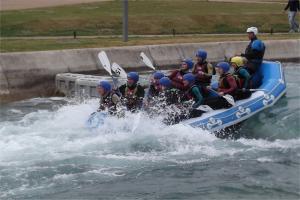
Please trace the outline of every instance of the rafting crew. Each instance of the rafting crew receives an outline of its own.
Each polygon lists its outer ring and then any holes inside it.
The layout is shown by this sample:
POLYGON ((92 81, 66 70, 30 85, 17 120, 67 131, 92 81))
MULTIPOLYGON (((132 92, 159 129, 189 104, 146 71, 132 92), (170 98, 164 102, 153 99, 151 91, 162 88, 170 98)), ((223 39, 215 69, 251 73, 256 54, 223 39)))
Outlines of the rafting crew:
POLYGON ((224 95, 229 95, 233 97, 234 97, 238 89, 237 85, 236 80, 233 75, 229 72, 230 68, 230 67, 229 63, 225 62, 219 62, 216 66, 216 71, 219 75, 218 86, 217 90, 215 91, 209 86, 207 86, 208 90, 209 90, 213 93, 215 93, 215 96, 209 97, 204 100, 203 104, 208 106, 215 110, 216 109, 228 108, 232 106, 224 97, 224 95))
POLYGON ((100 97, 99 106, 99 107, 97 110, 98 112, 103 111, 108 111, 109 114, 114 115, 120 116, 123 115, 123 112, 120 98, 118 94, 112 88, 111 84, 107 81, 100 81, 97 86, 97 91, 100 97))
POLYGON ((157 71, 153 73, 151 78, 150 80, 150 84, 149 89, 146 96, 147 100, 148 101, 158 96, 161 90, 161 86, 159 82, 161 78, 163 78, 165 75, 161 72, 157 71))
POLYGON ((212 76, 213 75, 216 73, 214 68, 213 65, 206 60, 207 58, 207 53, 206 51, 202 49, 198 49, 196 53, 196 59, 197 61, 193 67, 192 72, 195 75, 196 79, 195 84, 203 86, 209 86, 211 82, 212 76))
POLYGON ((258 30, 256 27, 249 27, 247 30, 248 38, 250 41, 244 53, 243 53, 239 55, 243 57, 247 60, 245 64, 245 68, 249 73, 251 75, 252 85, 253 88, 257 88, 261 83, 262 77, 259 76, 259 73, 256 73, 259 69, 262 63, 265 51, 265 45, 262 41, 257 38, 258 30))
POLYGON ((172 87, 172 81, 167 77, 162 77, 159 81, 160 87, 161 89, 158 96, 156 98, 155 104, 152 108, 156 109, 156 115, 163 116, 163 121, 164 123, 169 125, 174 124, 179 122, 181 118, 180 116, 183 115, 182 102, 183 92, 176 88, 172 87))
POLYGON ((259 68, 262 63, 265 51, 265 46, 263 42, 257 38, 258 30, 256 27, 249 27, 246 32, 248 33, 248 38, 250 41, 250 42, 245 50, 245 52, 241 54, 241 56, 246 58, 247 59, 246 68, 250 74, 251 75, 253 75, 259 68))
POLYGON ((249 97, 251 96, 251 92, 249 90, 251 87, 251 76, 247 70, 244 65, 244 60, 243 58, 239 56, 235 56, 230 59, 231 66, 233 67, 234 71, 233 73, 234 77, 235 78, 237 83, 238 89, 234 96, 236 100, 244 99, 249 97))
POLYGON ((187 88, 188 87, 184 85, 183 80, 183 76, 188 73, 189 73, 189 69, 190 70, 193 68, 194 64, 193 60, 190 58, 186 59, 185 59, 182 61, 180 69, 176 70, 175 70, 168 76, 170 79, 172 83, 172 87, 176 88, 182 91, 185 91, 187 88))
POLYGON ((134 112, 135 112, 142 108, 143 103, 143 99, 145 94, 144 88, 138 83, 139 79, 139 74, 136 72, 129 72, 127 75, 127 83, 119 87, 119 90, 122 96, 121 99, 122 103, 126 106, 127 110, 134 112))
POLYGON ((161 72, 157 71, 152 74, 146 96, 145 90, 139 83, 139 73, 130 71, 127 75, 127 83, 119 87, 119 95, 111 89, 111 85, 107 82, 102 82, 99 84, 98 91, 101 97, 99 111, 109 108, 113 111, 120 104, 126 107, 128 111, 135 112, 142 109, 154 116, 166 113, 170 116, 168 119, 168 124, 176 123, 184 119, 198 117, 205 112, 218 109, 228 108, 234 105, 236 100, 244 99, 250 97, 251 93, 249 89, 253 88, 253 76, 258 69, 258 65, 261 64, 265 48, 263 43, 256 37, 257 31, 254 26, 247 30, 251 41, 243 55, 232 57, 229 62, 219 62, 215 67, 207 61, 207 52, 202 49, 198 49, 195 54, 196 61, 195 64, 191 58, 184 59, 181 63, 180 68, 171 72, 170 76, 166 76, 161 72), (212 77, 217 73, 219 76, 217 88, 212 89, 211 84, 212 77), (232 74, 230 71, 232 66, 232 74), (176 113, 173 116, 172 112, 176 113))

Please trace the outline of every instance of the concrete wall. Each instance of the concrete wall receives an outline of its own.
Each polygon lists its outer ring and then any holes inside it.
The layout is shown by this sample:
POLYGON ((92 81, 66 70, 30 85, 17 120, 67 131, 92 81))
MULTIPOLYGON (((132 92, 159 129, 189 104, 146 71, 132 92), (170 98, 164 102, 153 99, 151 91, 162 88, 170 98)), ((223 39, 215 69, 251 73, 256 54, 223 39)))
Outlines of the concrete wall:
MULTIPOLYGON (((0 103, 33 97, 54 95, 55 86, 54 79, 57 73, 63 73, 67 72, 92 74, 104 72, 98 60, 97 55, 100 50, 105 50, 111 62, 116 62, 125 69, 143 70, 145 66, 141 61, 138 54, 142 51, 152 59, 156 66, 167 66, 178 65, 183 58, 188 57, 193 57, 196 50, 200 47, 208 51, 208 60, 215 62, 222 60, 227 57, 242 53, 249 42, 236 42, 225 42, 203 43, 181 44, 158 45, 123 47, 104 48, 82 49, 51 51, 16 53, 4 53, 0 54, 0 103)), ((279 60, 300 59, 300 40, 278 40, 274 41, 265 41, 267 47, 265 57, 267 59, 279 60)))

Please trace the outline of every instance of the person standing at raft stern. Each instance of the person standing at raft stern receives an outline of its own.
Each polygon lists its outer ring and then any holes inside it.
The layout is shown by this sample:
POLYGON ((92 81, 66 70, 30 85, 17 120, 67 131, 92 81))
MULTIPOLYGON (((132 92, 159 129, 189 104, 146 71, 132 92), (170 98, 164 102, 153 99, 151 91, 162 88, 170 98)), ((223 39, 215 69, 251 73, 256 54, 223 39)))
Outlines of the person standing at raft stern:
POLYGON ((187 59, 185 59, 182 61, 181 68, 178 70, 173 71, 169 76, 170 80, 171 80, 172 84, 173 87, 178 89, 182 91, 184 91, 189 88, 183 84, 183 76, 188 73, 189 73, 189 70, 192 69, 194 64, 191 58, 187 59))
POLYGON ((107 81, 100 81, 97 86, 97 92, 99 93, 100 97, 99 107, 97 111, 99 112, 102 111, 108 110, 109 114, 116 115, 118 110, 118 106, 122 106, 120 104, 120 99, 118 95, 112 90, 112 88, 111 84, 107 81))
POLYGON ((119 90, 122 95, 121 101, 122 99, 122 101, 126 106, 128 110, 134 112, 138 110, 139 109, 141 109, 145 92, 143 87, 142 86, 138 84, 139 78, 139 74, 136 72, 129 72, 127 75, 127 83, 119 87, 119 90))
POLYGON ((248 37, 250 41, 250 42, 245 51, 245 53, 242 53, 241 56, 246 58, 247 60, 246 67, 245 67, 250 74, 252 76, 259 68, 263 60, 264 55, 265 51, 265 46, 263 42, 257 38, 258 30, 256 27, 251 27, 247 29, 248 37))
POLYGON ((284 9, 285 12, 288 8, 289 9, 288 16, 289 24, 290 28, 289 33, 298 32, 300 32, 299 25, 296 20, 297 12, 299 10, 300 10, 299 0, 289 0, 288 3, 284 9))
POLYGON ((192 70, 192 72, 196 77, 196 83, 197 85, 206 86, 210 85, 212 77, 215 73, 215 70, 213 66, 206 60, 207 58, 207 53, 206 51, 202 49, 198 49, 196 53, 196 56, 197 62, 194 66, 192 70))

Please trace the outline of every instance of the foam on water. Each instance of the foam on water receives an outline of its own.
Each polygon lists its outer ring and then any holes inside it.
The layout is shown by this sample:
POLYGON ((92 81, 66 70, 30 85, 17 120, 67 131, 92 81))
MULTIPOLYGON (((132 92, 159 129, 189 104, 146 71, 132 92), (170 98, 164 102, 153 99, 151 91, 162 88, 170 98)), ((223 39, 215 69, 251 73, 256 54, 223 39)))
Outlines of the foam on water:
MULTIPOLYGON (((69 103, 56 109, 40 110, 35 110, 24 115, 20 121, 8 121, 0 122, 0 142, 1 192, 1 197, 7 197, 52 188, 72 182, 78 183, 82 178, 91 183, 95 181, 93 177, 115 178, 124 176, 133 170, 150 165, 156 165, 164 163, 171 165, 189 165, 195 163, 204 163, 214 159, 235 157, 242 160, 251 158, 256 159, 260 162, 272 162, 272 158, 267 155, 272 151, 300 150, 300 139, 281 140, 269 141, 261 139, 240 139, 235 141, 219 139, 205 131, 180 124, 172 126, 166 126, 158 119, 151 119, 143 115, 134 133, 132 132, 134 119, 136 121, 137 114, 126 113, 127 117, 119 119, 112 117, 108 118, 103 126, 98 129, 91 131, 85 127, 85 122, 91 112, 97 108, 97 101, 93 100, 82 104, 69 103), (257 153, 264 156, 260 158, 257 153)), ((44 102, 53 103, 54 99, 38 99, 44 102)), ((23 111, 12 109, 10 113, 23 113, 23 111)), ((37 107, 38 103, 35 98, 32 104, 37 107)))

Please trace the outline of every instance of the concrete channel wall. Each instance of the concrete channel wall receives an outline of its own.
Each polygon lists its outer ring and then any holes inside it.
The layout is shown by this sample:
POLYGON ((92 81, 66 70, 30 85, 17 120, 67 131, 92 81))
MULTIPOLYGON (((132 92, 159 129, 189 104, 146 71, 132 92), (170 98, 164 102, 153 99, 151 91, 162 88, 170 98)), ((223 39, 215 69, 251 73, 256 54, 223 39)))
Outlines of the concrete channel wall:
MULTIPOLYGON (((0 54, 0 103, 29 98, 53 95, 55 90, 55 75, 59 73, 69 73, 98 74, 104 73, 101 65, 97 57, 98 51, 105 50, 111 62, 116 62, 126 70, 141 70, 145 69, 145 65, 140 61, 139 54, 143 51, 151 59, 156 66, 160 66, 165 68, 179 64, 182 59, 188 57, 193 57, 197 49, 202 48, 208 52, 208 61, 215 62, 223 60, 225 56, 229 57, 244 51, 248 43, 247 41, 238 41, 232 42, 227 42, 199 43, 156 45, 123 47, 83 49, 31 52, 19 53, 4 53, 0 54)), ((300 60, 300 39, 296 40, 283 40, 265 41, 266 47, 265 59, 278 60, 300 60)))

